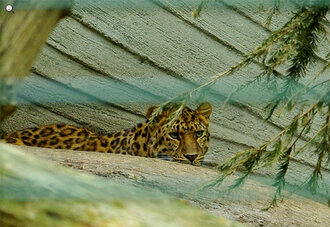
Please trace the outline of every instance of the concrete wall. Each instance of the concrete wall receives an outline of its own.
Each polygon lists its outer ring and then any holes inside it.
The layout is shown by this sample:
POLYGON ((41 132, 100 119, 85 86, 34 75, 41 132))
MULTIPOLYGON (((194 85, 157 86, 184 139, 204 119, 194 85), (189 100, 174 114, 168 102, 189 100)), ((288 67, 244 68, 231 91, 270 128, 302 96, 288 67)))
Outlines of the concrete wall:
MULTIPOLYGON (((45 124, 62 122, 88 128, 100 132, 110 132, 131 126, 144 120, 144 113, 149 105, 159 103, 210 80, 217 72, 221 72, 243 59, 244 55, 257 45, 273 31, 282 26, 291 16, 290 8, 283 10, 281 15, 275 16, 269 29, 263 26, 266 14, 258 11, 256 1, 237 1, 225 0, 208 6, 203 10, 200 18, 194 20, 190 13, 199 4, 199 0, 185 1, 170 0, 112 1, 112 5, 104 1, 98 0, 85 4, 79 0, 70 17, 66 18, 57 26, 44 47, 27 80, 23 83, 18 96, 20 107, 16 114, 3 123, 3 131, 11 131, 45 124)), ((206 97, 214 106, 211 128, 212 137, 211 148, 206 160, 210 162, 220 162, 234 153, 247 148, 260 145, 280 131, 291 120, 274 118, 267 122, 263 121, 265 114, 262 110, 262 103, 234 105, 223 107, 219 97, 227 95, 239 85, 250 80, 260 73, 260 63, 255 62, 231 76, 218 81, 212 88, 213 93, 206 97)), ((309 177, 316 159, 302 156, 294 157, 288 177, 289 181, 298 183, 309 177)), ((324 41, 318 53, 319 59, 306 78, 312 78, 325 64, 325 57, 330 48, 324 41)), ((329 179, 329 171, 324 169, 324 177, 329 179)), ((283 69, 278 70, 283 73, 283 69)))

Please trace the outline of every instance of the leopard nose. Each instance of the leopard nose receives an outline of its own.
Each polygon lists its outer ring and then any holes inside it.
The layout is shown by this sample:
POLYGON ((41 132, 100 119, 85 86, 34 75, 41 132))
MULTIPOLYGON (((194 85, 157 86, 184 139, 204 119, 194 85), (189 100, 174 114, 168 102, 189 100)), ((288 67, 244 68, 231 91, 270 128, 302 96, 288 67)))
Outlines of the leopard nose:
POLYGON ((188 159, 188 161, 189 159, 191 163, 192 162, 197 158, 198 154, 184 154, 184 157, 188 159))

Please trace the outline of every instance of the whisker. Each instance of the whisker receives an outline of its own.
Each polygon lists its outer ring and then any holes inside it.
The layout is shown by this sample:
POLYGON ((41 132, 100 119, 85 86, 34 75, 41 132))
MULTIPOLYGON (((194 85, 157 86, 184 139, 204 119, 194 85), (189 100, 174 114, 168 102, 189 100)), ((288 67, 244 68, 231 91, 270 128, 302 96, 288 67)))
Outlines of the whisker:
POLYGON ((189 161, 185 159, 174 158, 174 160, 179 161, 189 161))

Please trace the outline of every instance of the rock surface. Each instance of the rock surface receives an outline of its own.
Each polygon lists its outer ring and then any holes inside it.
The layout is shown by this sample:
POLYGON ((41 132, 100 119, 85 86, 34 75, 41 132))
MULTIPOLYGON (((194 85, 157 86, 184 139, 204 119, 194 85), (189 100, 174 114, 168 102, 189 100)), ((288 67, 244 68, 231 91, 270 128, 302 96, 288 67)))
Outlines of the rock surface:
POLYGON ((215 179, 218 174, 215 170, 203 167, 199 167, 155 159, 146 158, 113 154, 108 154, 89 152, 83 152, 26 147, 19 147, 38 157, 54 161, 63 165, 108 178, 112 181, 128 184, 138 188, 142 188, 154 191, 159 191, 182 198, 195 206, 203 208, 215 216, 222 216, 246 224, 253 226, 330 226, 329 215, 329 208, 325 205, 306 198, 291 194, 286 193, 284 201, 278 203, 278 206, 267 211, 260 210, 268 206, 274 193, 274 189, 253 179, 248 179, 244 186, 240 189, 230 194, 223 194, 219 188, 213 188, 199 191, 205 184, 215 179))
POLYGON ((238 227, 243 225, 228 220, 224 218, 211 215, 204 210, 193 206, 177 198, 155 191, 145 190, 122 183, 118 183, 90 174, 82 173, 73 169, 61 166, 53 162, 40 159, 12 147, 0 143, 0 226, 22 227, 39 226, 87 226, 136 227, 140 226, 181 227, 197 227, 201 226, 210 227, 217 226, 238 227))

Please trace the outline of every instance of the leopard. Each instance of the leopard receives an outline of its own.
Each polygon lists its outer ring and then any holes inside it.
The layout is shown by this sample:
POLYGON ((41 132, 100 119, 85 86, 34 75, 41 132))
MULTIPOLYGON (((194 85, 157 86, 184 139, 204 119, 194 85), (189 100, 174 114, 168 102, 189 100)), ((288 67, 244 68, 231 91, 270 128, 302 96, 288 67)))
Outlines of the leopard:
POLYGON ((186 106, 183 107, 180 114, 173 123, 169 124, 168 119, 171 113, 171 110, 162 110, 155 119, 154 112, 158 106, 153 106, 149 107, 145 116, 147 120, 143 123, 139 123, 131 129, 125 129, 117 132, 100 135, 88 129, 66 124, 54 124, 20 130, 5 135, 2 141, 6 143, 18 145, 57 149, 61 149, 122 154, 153 158, 166 155, 174 161, 197 166, 201 165, 208 150, 210 141, 210 135, 209 126, 212 107, 211 103, 205 102, 200 105, 194 111, 186 106))

